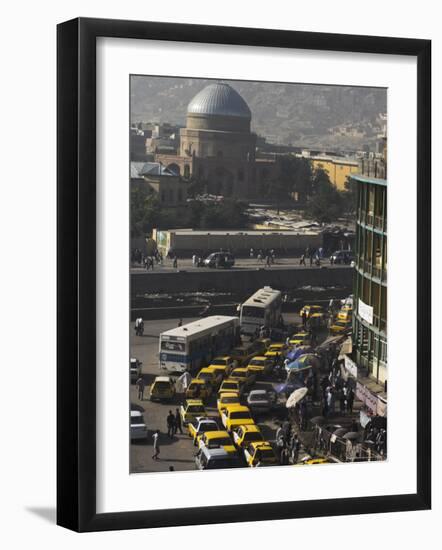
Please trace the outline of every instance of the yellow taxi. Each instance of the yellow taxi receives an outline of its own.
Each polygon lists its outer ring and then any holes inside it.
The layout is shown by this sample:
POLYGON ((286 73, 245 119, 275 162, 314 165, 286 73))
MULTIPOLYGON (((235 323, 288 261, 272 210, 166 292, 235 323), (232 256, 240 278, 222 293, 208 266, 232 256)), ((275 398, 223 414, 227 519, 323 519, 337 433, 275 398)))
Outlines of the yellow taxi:
POLYGON ((272 448, 272 447, 268 441, 256 441, 248 444, 244 449, 244 455, 247 465, 251 467, 273 465, 278 465, 278 460, 272 448))
POLYGON ((234 358, 229 355, 225 356, 221 356, 217 357, 211 360, 209 367, 221 367, 221 366, 225 368, 225 374, 228 375, 232 369, 236 367, 238 365, 237 364, 234 358))
POLYGON ((255 382, 256 378, 256 373, 248 369, 248 367, 237 367, 231 372, 230 377, 231 380, 238 380, 242 384, 244 388, 248 388, 255 382))
POLYGON ((221 376, 215 371, 211 369, 206 367, 207 368, 202 368, 198 373, 196 377, 196 379, 204 380, 205 381, 213 387, 211 388, 216 388, 222 380, 222 376, 221 376))
POLYGON ((258 354, 255 347, 253 343, 249 343, 235 348, 231 351, 231 357, 236 361, 239 366, 247 364, 251 358, 258 354))
POLYGON ((240 396, 238 392, 224 392, 222 393, 221 393, 217 401, 217 408, 220 415, 222 410, 228 406, 236 404, 240 405, 240 396))
POLYGON ((223 379, 223 378, 227 376, 227 374, 226 367, 219 365, 209 365, 206 370, 212 372, 214 375, 216 379, 217 386, 219 386, 223 379))
POLYGON ((345 334, 351 331, 352 327, 351 318, 347 321, 337 319, 334 322, 330 327, 330 333, 335 335, 344 334, 345 334))
POLYGON ((303 314, 305 314, 307 319, 309 319, 312 314, 317 313, 323 313, 323 308, 321 307, 323 306, 306 304, 301 309, 299 313, 299 314, 302 318, 303 314))
POLYGON ((241 425, 236 428, 233 432, 233 440, 236 446, 240 448, 244 448, 250 443, 256 441, 264 441, 264 438, 259 428, 256 424, 251 424, 247 425, 241 425))
POLYGON ((352 317, 352 313, 353 311, 352 307, 348 305, 344 305, 339 311, 337 315, 337 319, 339 320, 346 321, 350 321, 352 317))
POLYGON ((301 346, 310 345, 311 341, 308 332, 300 332, 291 336, 289 343, 292 346, 301 346))
POLYGON ((175 386, 171 378, 167 376, 157 376, 152 384, 150 388, 150 400, 153 401, 171 400, 175 395, 175 386))
POLYGON ((206 413, 205 408, 201 399, 187 399, 180 407, 179 411, 181 418, 183 424, 186 425, 190 422, 195 421, 197 417, 204 416, 206 413))
POLYGON ((228 392, 232 392, 232 391, 237 393, 240 394, 242 393, 242 384, 236 379, 226 378, 228 379, 223 380, 220 387, 218 391, 218 396, 220 397, 223 393, 228 392))
POLYGON ((275 360, 279 359, 279 357, 284 355, 287 349, 287 347, 285 343, 272 343, 267 350, 264 355, 265 357, 270 359, 275 360))
POLYGON ((221 415, 221 419, 223 424, 227 431, 231 431, 239 426, 246 425, 255 424, 249 408, 245 406, 241 405, 231 405, 222 410, 221 415))
POLYGON ((199 448, 206 447, 210 449, 223 447, 227 452, 232 453, 236 452, 236 448, 233 444, 232 440, 228 432, 224 430, 218 430, 216 431, 207 431, 198 436, 198 444, 197 442, 199 448))
POLYGON ((271 339, 269 338, 260 338, 255 340, 254 340, 253 344, 254 344, 255 351, 259 353, 264 353, 268 348, 271 344, 271 339))
POLYGON ((191 379, 191 381, 185 392, 185 396, 187 399, 192 398, 198 398, 204 400, 209 398, 212 393, 212 387, 210 383, 205 380, 197 378, 191 379))
POLYGON ((269 358, 264 356, 256 356, 251 359, 247 367, 247 370, 256 375, 257 378, 261 378, 270 374, 272 370, 273 365, 273 361, 269 358))
POLYGON ((302 461, 299 465, 307 465, 326 464, 331 463, 331 461, 326 458, 321 458, 317 457, 319 458, 313 458, 307 459, 302 461))

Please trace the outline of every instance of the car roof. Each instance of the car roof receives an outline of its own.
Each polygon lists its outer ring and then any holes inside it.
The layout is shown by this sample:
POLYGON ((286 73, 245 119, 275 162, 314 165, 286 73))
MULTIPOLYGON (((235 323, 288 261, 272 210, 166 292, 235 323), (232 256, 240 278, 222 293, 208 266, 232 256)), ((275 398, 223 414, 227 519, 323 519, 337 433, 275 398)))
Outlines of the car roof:
POLYGON ((268 394, 268 390, 264 389, 255 389, 250 391, 249 396, 253 394, 254 395, 260 395, 264 394, 266 395, 268 394))
POLYGON ((222 385, 224 385, 226 383, 233 383, 238 384, 238 381, 236 379, 228 378, 224 380, 223 379, 222 385))
POLYGON ((213 431, 209 431, 205 432, 204 436, 207 437, 229 437, 229 433, 225 430, 215 430, 213 431))
POLYGON ((251 361, 258 359, 262 359, 265 360, 268 358, 263 355, 258 355, 260 356, 256 356, 251 359, 251 361))
POLYGON ((230 391, 228 392, 223 392, 223 393, 220 398, 221 399, 225 398, 226 397, 237 397, 239 400, 239 392, 235 391, 230 391))
POLYGON ((266 441, 254 441, 250 443, 250 445, 256 448, 268 448, 272 450, 273 450, 271 445, 270 442, 266 441))
POLYGON ((206 455, 211 458, 229 458, 233 456, 234 456, 227 452, 223 447, 219 447, 210 449, 206 446, 202 447, 202 452, 206 455))
POLYGON ((250 412, 250 410, 248 406, 237 404, 233 404, 227 408, 229 409, 227 410, 232 411, 238 412, 241 411, 246 411, 250 412))
POLYGON ((187 399, 185 402, 186 405, 203 405, 203 401, 200 399, 187 399))
POLYGON ((260 427, 255 424, 251 424, 249 425, 244 425, 238 426, 245 432, 250 432, 261 433, 260 427))
POLYGON ((202 379, 197 378, 193 378, 190 383, 189 386, 190 384, 205 385, 206 383, 206 381, 202 379))
POLYGON ((158 376, 154 379, 154 383, 157 382, 171 382, 171 378, 168 376, 158 376))

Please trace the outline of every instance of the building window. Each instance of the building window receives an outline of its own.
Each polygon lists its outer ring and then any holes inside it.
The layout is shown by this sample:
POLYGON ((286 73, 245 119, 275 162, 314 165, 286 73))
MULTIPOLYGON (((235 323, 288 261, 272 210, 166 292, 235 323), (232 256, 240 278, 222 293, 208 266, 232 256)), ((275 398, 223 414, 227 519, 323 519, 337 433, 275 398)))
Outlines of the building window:
POLYGON ((184 167, 184 176, 185 178, 189 178, 190 176, 190 169, 189 165, 186 164, 184 167))

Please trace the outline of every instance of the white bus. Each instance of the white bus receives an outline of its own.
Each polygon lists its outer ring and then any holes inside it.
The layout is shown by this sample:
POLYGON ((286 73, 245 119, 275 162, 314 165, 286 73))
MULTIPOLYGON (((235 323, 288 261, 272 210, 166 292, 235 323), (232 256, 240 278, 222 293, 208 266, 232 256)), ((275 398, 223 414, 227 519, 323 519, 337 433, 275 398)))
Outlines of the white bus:
POLYGON ((240 310, 240 324, 242 333, 248 335, 254 335, 261 327, 265 327, 269 329, 276 327, 279 322, 281 314, 282 297, 280 291, 268 287, 264 287, 256 292, 241 305, 240 310))
POLYGON ((208 365, 213 357, 226 353, 237 344, 240 339, 239 317, 223 316, 210 316, 167 331, 160 334, 159 349, 159 357, 160 369, 170 372, 183 372, 187 371, 194 373, 204 365, 208 365))

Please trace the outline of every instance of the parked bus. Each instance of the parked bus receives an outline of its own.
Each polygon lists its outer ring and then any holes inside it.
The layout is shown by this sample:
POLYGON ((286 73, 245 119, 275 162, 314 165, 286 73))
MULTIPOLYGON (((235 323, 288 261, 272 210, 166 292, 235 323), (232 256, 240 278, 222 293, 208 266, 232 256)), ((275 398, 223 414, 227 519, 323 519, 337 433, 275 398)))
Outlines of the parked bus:
POLYGON ((240 325, 242 334, 253 335, 262 327, 270 329, 278 326, 281 314, 282 297, 280 291, 268 287, 264 287, 256 292, 241 305, 240 312, 240 325))
POLYGON ((182 372, 187 371, 194 373, 202 367, 210 364, 210 360, 215 356, 225 354, 240 341, 239 318, 228 316, 210 316, 161 333, 159 347, 160 369, 170 372, 182 372))

